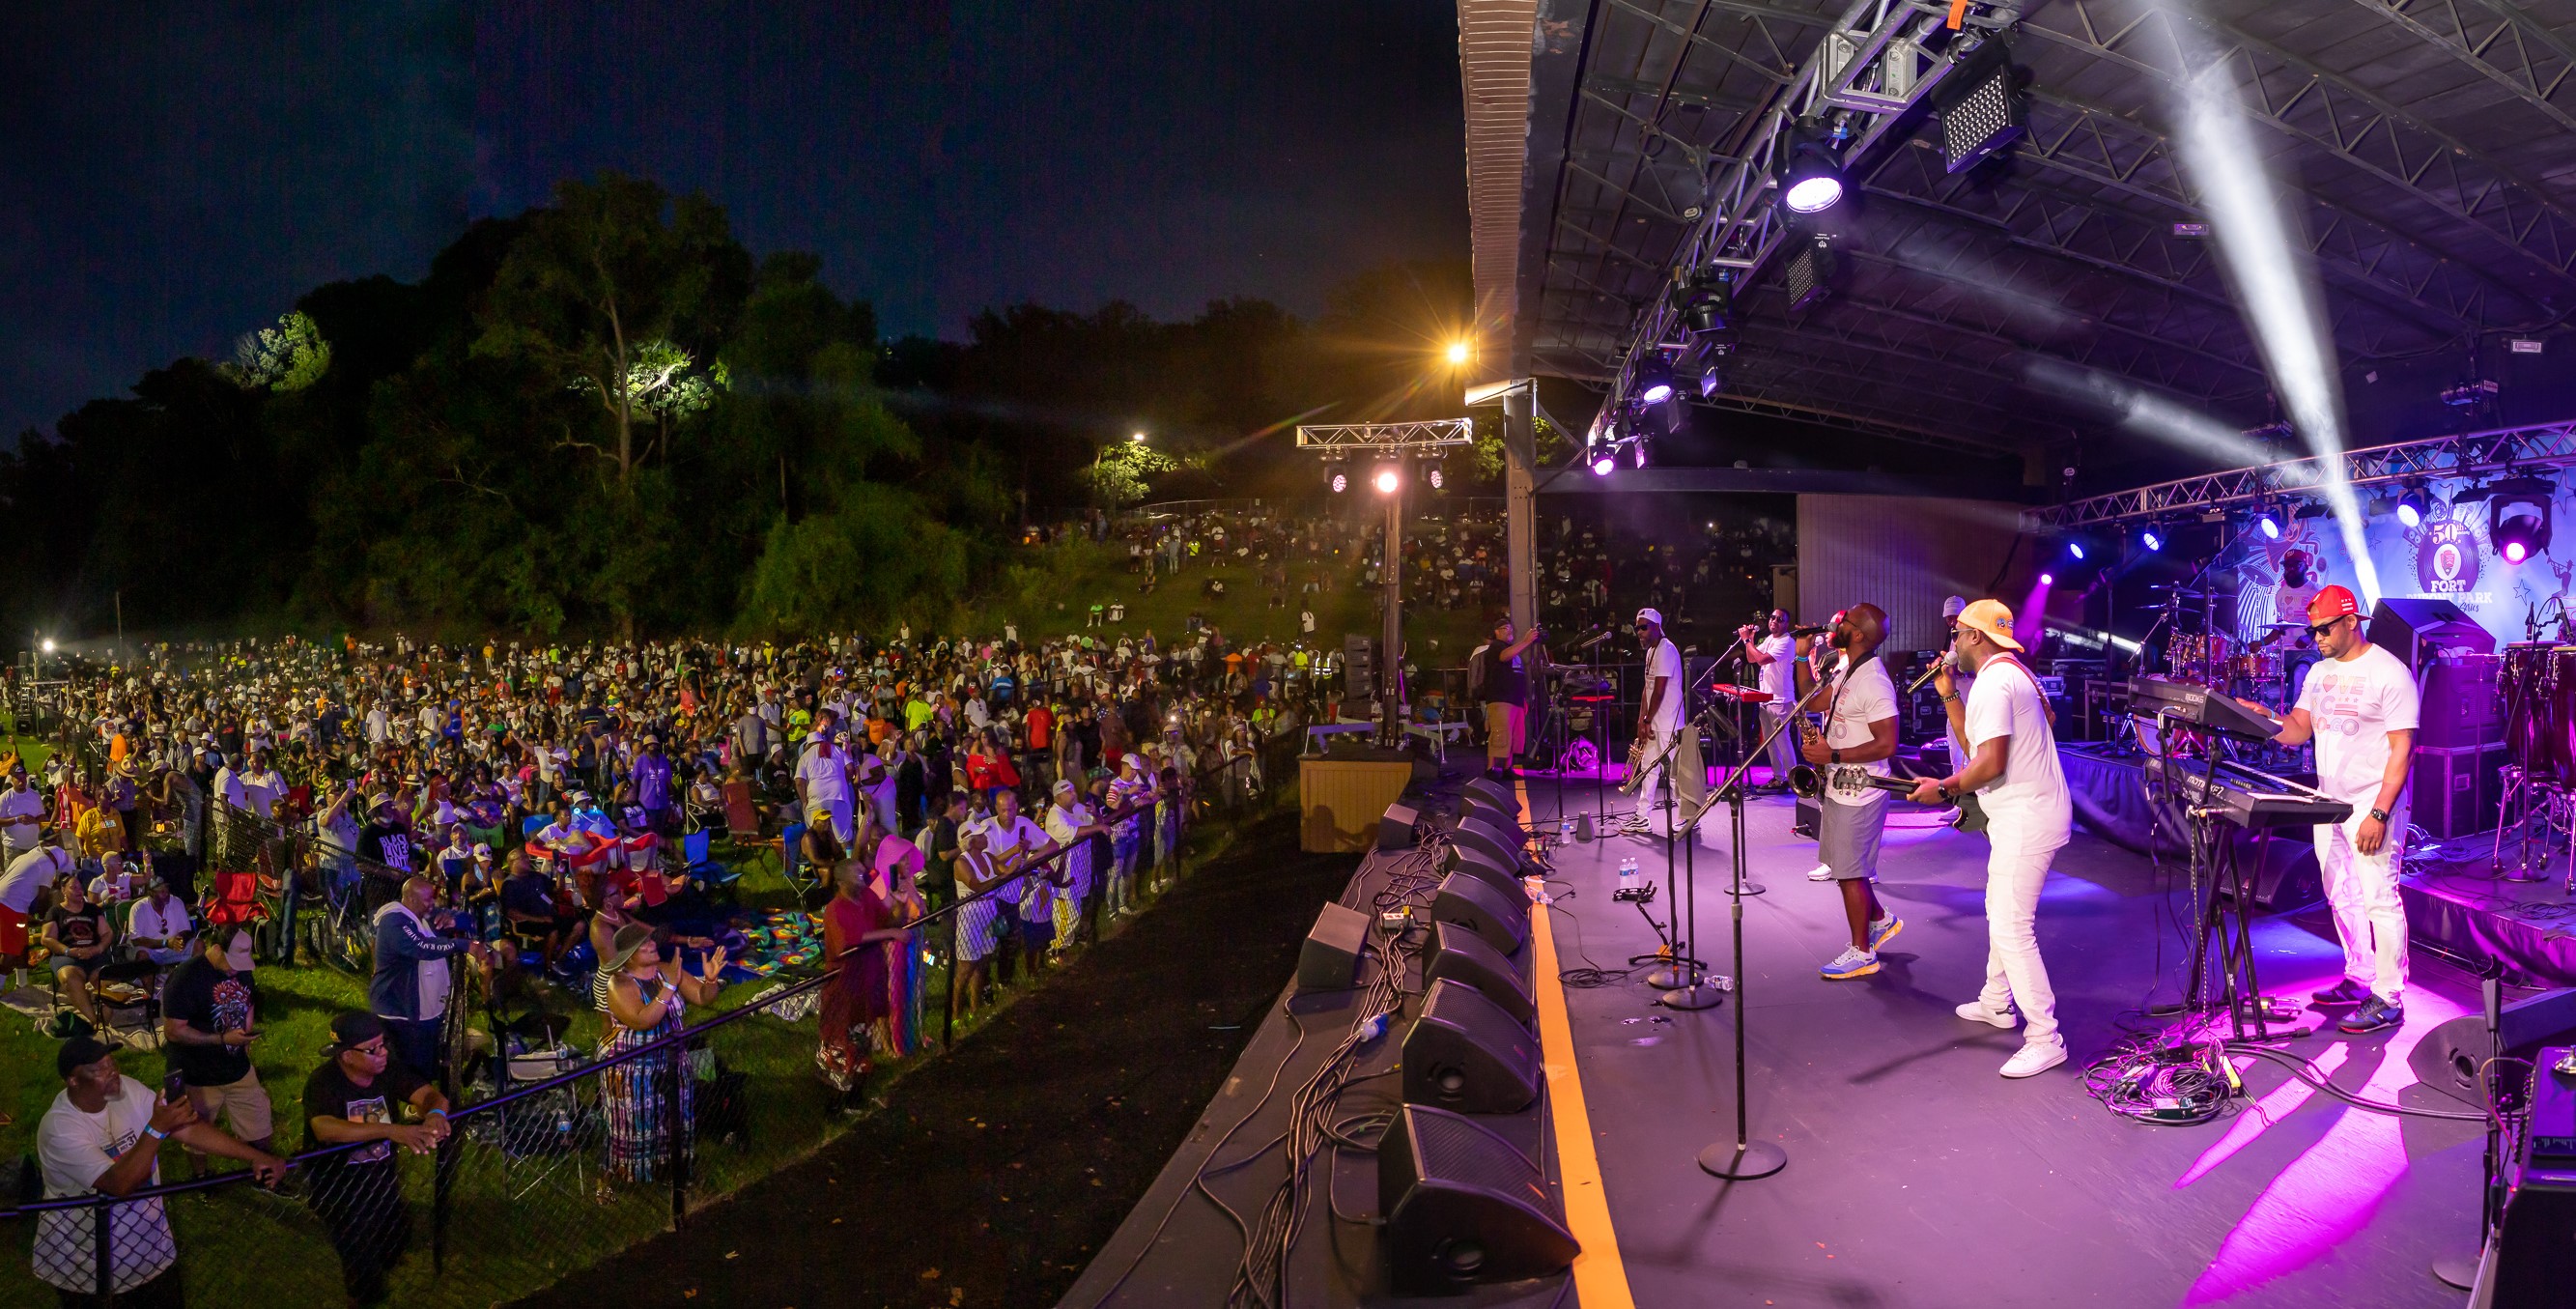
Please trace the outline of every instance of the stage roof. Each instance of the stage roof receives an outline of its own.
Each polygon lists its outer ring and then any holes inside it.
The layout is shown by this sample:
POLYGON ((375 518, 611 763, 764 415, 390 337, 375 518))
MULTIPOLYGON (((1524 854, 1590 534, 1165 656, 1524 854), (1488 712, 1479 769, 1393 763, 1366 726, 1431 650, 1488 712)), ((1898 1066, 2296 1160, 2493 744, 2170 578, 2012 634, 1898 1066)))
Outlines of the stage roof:
MULTIPOLYGON (((1792 314, 1779 258, 1737 300, 1738 351, 1723 370, 1735 402, 1831 417, 1837 424, 1960 449, 2031 450, 2106 430, 2103 411, 2030 388, 2032 361, 2049 358, 2118 376, 2244 429, 2271 418, 2267 379, 2209 241, 2173 232, 2208 215, 2169 154, 2168 96, 2187 57, 2173 25, 2190 21, 2238 70, 2258 149, 2301 207, 2342 363, 2351 371, 2436 359, 2465 367, 2472 343, 2555 328, 2576 308, 2576 0, 2198 0, 2189 10, 2128 0, 2039 0, 2008 33, 2014 62, 2030 70, 2029 131, 2011 163, 1949 176, 1928 119, 1867 162, 1851 227, 1838 244, 1846 281, 1832 299, 1792 314)), ((1857 11, 1847 0, 1459 0, 1475 280, 1485 321, 1510 324, 1514 372, 1608 381, 1646 306, 1666 292, 1674 260, 1724 168, 1747 153, 1762 111, 1828 32, 1857 11)))

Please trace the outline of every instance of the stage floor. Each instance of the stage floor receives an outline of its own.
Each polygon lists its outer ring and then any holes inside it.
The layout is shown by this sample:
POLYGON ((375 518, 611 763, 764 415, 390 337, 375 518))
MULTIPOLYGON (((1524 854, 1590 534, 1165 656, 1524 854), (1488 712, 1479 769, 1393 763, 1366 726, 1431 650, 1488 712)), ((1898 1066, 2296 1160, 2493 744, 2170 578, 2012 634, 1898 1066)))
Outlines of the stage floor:
MULTIPOLYGON (((1952 833, 1929 812, 1894 809, 1882 861, 1882 898, 1906 923, 1873 978, 1829 983, 1814 971, 1841 948, 1843 928, 1835 889, 1806 881, 1814 845, 1790 834, 1791 803, 1765 798, 1748 809, 1750 869, 1768 893, 1744 901, 1744 974, 1753 1133, 1787 1151, 1788 1168, 1769 1179, 1723 1183, 1694 1166, 1700 1149, 1733 1138, 1733 1002, 1695 1014, 1663 1009, 1640 976, 1561 995, 1608 1210, 1606 1229, 1583 1230, 1592 1275, 1481 1291, 1468 1304, 1887 1306, 2458 1305, 2427 1266, 2472 1238, 2481 1134, 2474 1123, 2394 1117, 2341 1107, 2260 1061, 2244 1072, 2255 1097, 2232 1118, 2190 1127, 2145 1126, 2118 1118, 2086 1097, 2077 1068, 2117 1039, 2143 1005, 2179 992, 2183 945, 2168 908, 2171 879, 2146 859, 2080 833, 2057 860, 2038 923, 2072 1057, 2066 1066, 2018 1083, 1996 1075, 2020 1036, 1956 1019, 1950 1008, 1978 991, 1985 953, 1982 839, 1952 833)), ((1295 1042, 1295 1028, 1276 1005, 1196 1136, 1063 1303, 1092 1306, 1128 1268, 1109 1304, 1222 1304, 1240 1243, 1230 1222, 1185 1189, 1219 1135, 1242 1120, 1295 1042)), ((1619 968, 1657 942, 1634 908, 1611 899, 1620 857, 1637 854, 1649 880, 1665 881, 1662 840, 1610 839, 1555 849, 1550 932, 1560 968, 1619 968)), ((2456 1112, 2464 1106, 2411 1085, 2405 1054, 2422 1034, 2473 1001, 2465 976, 2419 951, 2404 1029, 2356 1039, 2325 1032, 2290 1045, 2362 1095, 2456 1112)), ((1330 1156, 1340 1218, 1318 1196, 1290 1265, 1294 1304, 1394 1303, 1367 1288, 1374 1171, 1365 1155, 1330 1156)), ((2339 949, 2287 919, 2259 919, 2255 938, 2267 990, 2300 994, 2339 975, 2339 949)), ((1705 819, 1697 853, 1699 956, 1731 975, 1724 810, 1705 819)), ((1277 1184, 1276 1156, 1215 1181, 1232 1204, 1277 1184)), ((1535 830, 1554 831, 1554 786, 1525 784, 1535 830)), ((1347 1014, 1307 1019, 1307 1057, 1347 1029, 1347 1014)), ((1221 1157, 1234 1160, 1277 1129, 1257 1112, 1221 1157)), ((1544 1159, 1565 1156, 1534 1121, 1513 1132, 1544 1159)), ((1345 1097, 1350 1112, 1379 1106, 1392 1077, 1345 1097)), ((1566 787, 1569 810, 1592 811, 1590 786, 1566 787)), ((1304 1077, 1291 1057, 1277 1101, 1304 1077)), ((1392 1066, 1389 1041, 1359 1071, 1392 1066)), ((1676 901, 1669 886, 1652 908, 1662 918, 1676 901)))

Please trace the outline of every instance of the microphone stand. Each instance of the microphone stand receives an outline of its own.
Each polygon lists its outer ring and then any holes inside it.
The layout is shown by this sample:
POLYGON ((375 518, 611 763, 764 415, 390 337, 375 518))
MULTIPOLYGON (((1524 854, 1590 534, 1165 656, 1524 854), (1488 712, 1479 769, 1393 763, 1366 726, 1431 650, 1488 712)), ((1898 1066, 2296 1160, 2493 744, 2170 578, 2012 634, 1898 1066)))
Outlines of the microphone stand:
MULTIPOLYGON (((1676 1010, 1697 1011, 1717 1006, 1732 983, 1726 978, 1710 979, 1704 975, 1705 964, 1697 958, 1695 853, 1698 822, 1711 805, 1711 795, 1704 795, 1700 803, 1691 808, 1687 823, 1673 822, 1672 813, 1681 806, 1668 800, 1668 823, 1672 825, 1671 839, 1685 842, 1683 876, 1674 909, 1676 944, 1672 964, 1645 977, 1649 985, 1663 991, 1656 1003, 1676 1010)), ((1681 729, 1696 735, 1716 708, 1711 701, 1681 729)), ((1741 973, 1741 945, 1739 925, 1736 958, 1736 972, 1741 973)), ((1667 843, 1667 883, 1671 883, 1671 840, 1667 843)), ((1706 782, 1704 766, 1701 784, 1706 782)))
MULTIPOLYGON (((1740 992, 1743 969, 1743 927, 1746 861, 1746 785, 1751 767, 1748 756, 1707 800, 1725 799, 1730 808, 1732 949, 1735 984, 1740 993, 1734 1010, 1736 1130, 1734 1143, 1719 1142, 1706 1148, 1696 1157, 1700 1168, 1711 1175, 1732 1180, 1753 1180, 1778 1173, 1788 1161, 1785 1152, 1774 1143, 1750 1139, 1744 1006, 1740 992)), ((1753 757, 1766 756, 1771 740, 1800 716, 1792 712, 1767 732, 1753 757)))

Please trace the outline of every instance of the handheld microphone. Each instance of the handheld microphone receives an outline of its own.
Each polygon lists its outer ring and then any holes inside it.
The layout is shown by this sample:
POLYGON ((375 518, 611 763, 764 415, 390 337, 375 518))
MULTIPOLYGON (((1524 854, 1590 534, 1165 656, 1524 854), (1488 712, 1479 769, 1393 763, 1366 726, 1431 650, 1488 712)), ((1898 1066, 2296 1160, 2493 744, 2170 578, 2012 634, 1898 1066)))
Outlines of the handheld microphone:
POLYGON ((1820 625, 1792 627, 1790 634, 1794 637, 1804 637, 1822 634, 1830 630, 1828 627, 1820 625))
POLYGON ((1913 683, 1906 688, 1906 695, 1911 696, 1928 684, 1938 673, 1949 666, 1952 657, 1945 652, 1940 658, 1935 660, 1930 667, 1913 683))

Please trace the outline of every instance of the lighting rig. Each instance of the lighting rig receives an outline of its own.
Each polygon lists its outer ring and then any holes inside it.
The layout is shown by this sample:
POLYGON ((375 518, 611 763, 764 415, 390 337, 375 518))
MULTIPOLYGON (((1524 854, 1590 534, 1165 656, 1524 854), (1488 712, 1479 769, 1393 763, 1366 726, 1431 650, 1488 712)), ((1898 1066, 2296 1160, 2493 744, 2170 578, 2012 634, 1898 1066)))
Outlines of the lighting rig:
POLYGON ((1725 389, 1721 359, 1734 348, 1728 330, 1746 289, 1776 260, 1782 261, 1792 312, 1801 312, 1830 297, 1842 269, 1833 245, 1856 182, 1923 119, 1912 110, 1929 103, 1948 172, 1961 172, 2008 148, 2028 132, 2022 77, 2002 36, 2019 21, 2021 6, 2008 3, 1919 4, 1896 0, 1854 0, 1792 77, 1756 111, 1747 149, 1712 179, 1707 202, 1672 257, 1672 290, 1642 306, 1603 413, 1583 456, 1586 465, 1605 476, 1629 447, 1630 431, 1653 405, 1681 403, 1674 380, 1681 377, 1706 401, 1725 389))

